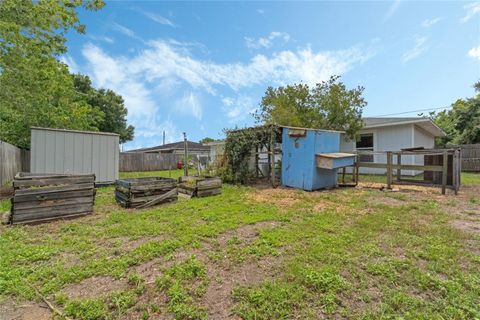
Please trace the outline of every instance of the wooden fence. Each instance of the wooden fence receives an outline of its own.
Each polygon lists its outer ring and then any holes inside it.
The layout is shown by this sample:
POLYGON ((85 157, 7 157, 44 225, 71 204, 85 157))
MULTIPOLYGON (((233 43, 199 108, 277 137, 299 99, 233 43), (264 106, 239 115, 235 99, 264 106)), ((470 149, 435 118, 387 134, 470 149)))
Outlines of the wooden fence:
POLYGON ((480 144, 468 144, 466 145, 449 145, 448 148, 460 148, 462 156, 462 171, 471 172, 480 172, 480 144))
POLYGON ((120 160, 119 167, 121 172, 147 171, 170 170, 176 169, 177 163, 179 160, 183 159, 183 156, 178 154, 171 154, 149 153, 135 153, 121 152, 119 160, 120 160))
POLYGON ((385 152, 373 152, 365 151, 357 152, 357 158, 361 159, 362 156, 375 154, 386 155, 386 163, 364 162, 358 160, 355 164, 356 168, 354 179, 354 183, 358 183, 359 168, 363 167, 372 168, 379 168, 386 169, 387 181, 387 188, 390 189, 393 184, 402 184, 441 187, 443 195, 446 193, 446 189, 452 189, 457 195, 461 181, 460 170, 461 156, 460 149, 424 149, 426 150, 385 152), (406 164, 402 163, 402 156, 421 156, 425 159, 430 158, 431 164, 418 165, 416 164, 406 164), (402 178, 401 170, 410 170, 419 171, 424 173, 424 180, 402 178), (396 179, 394 179, 394 170, 396 174, 396 179), (392 160, 396 157, 396 163, 392 160))
POLYGON ((14 146, 10 144, 0 141, 0 187, 13 180, 15 176, 18 172, 29 172, 30 166, 30 151, 21 149, 14 146))

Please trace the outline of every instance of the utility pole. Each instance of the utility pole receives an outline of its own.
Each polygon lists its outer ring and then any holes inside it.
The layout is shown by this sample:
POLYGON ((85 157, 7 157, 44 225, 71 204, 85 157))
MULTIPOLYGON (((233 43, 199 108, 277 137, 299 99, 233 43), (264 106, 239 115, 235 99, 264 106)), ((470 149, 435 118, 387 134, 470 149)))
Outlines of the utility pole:
POLYGON ((165 145, 165 130, 163 130, 163 145, 165 145))
POLYGON ((186 132, 183 132, 184 138, 184 176, 188 176, 188 150, 187 139, 186 132))

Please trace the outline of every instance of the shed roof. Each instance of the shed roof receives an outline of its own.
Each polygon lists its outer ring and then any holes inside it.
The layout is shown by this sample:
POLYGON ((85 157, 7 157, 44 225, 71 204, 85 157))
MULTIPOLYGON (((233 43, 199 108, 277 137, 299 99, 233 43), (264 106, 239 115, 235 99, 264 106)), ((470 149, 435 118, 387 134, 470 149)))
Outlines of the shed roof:
POLYGON ((31 130, 38 130, 51 131, 64 132, 81 133, 85 134, 104 135, 115 136, 119 136, 119 134, 106 132, 92 131, 75 130, 67 129, 51 128, 37 127, 33 126, 32 125, 31 130))
POLYGON ((446 135, 444 131, 435 124, 430 118, 426 117, 365 117, 363 119, 365 124, 363 128, 364 129, 376 128, 392 126, 408 124, 415 124, 435 137, 442 137, 446 135))

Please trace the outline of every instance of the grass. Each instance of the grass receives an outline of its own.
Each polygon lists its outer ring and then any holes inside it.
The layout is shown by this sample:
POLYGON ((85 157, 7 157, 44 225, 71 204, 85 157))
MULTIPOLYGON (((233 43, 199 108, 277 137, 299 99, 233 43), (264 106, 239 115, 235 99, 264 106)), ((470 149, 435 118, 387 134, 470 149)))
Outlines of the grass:
MULTIPOLYGON (((207 319, 212 306, 208 301, 209 287, 236 279, 231 292, 230 312, 244 319, 260 319, 341 317, 357 319, 474 319, 480 317, 480 260, 478 253, 480 235, 458 231, 448 221, 459 218, 450 214, 464 205, 480 210, 477 194, 473 193, 463 200, 440 201, 429 195, 381 192, 376 190, 346 188, 323 192, 306 192, 295 190, 262 191, 248 187, 225 185, 221 195, 209 198, 183 199, 172 205, 135 211, 125 210, 115 204, 112 187, 100 188, 97 193, 94 215, 78 219, 31 226, 0 227, 0 301, 12 297, 18 300, 39 301, 36 290, 53 301, 68 316, 80 319, 116 319, 128 314, 135 314, 132 318, 146 319, 168 313, 179 319, 207 319), (76 298, 68 295, 68 288, 94 276, 104 277, 123 284, 105 295, 95 295, 95 287, 89 297, 76 298), (237 274, 235 270, 269 262, 271 266, 254 282, 243 281, 251 274, 237 274), (152 261, 160 270, 151 284, 136 268, 152 261), (257 225, 260 231, 246 234, 236 230, 246 230, 257 225), (237 232, 222 245, 222 236, 237 232), (267 221, 275 224, 266 226, 260 224, 267 221), (186 259, 176 258, 184 252, 186 259)), ((122 173, 120 177, 165 176, 181 176, 181 169, 172 172, 122 173)), ((480 175, 462 174, 462 183, 474 186, 480 184, 480 175)), ((8 211, 9 201, 0 201, 0 208, 8 211)), ((259 272, 257 267, 249 272, 259 272)))
POLYGON ((476 185, 480 184, 480 173, 467 172, 463 172, 461 176, 461 181, 462 185, 476 185))

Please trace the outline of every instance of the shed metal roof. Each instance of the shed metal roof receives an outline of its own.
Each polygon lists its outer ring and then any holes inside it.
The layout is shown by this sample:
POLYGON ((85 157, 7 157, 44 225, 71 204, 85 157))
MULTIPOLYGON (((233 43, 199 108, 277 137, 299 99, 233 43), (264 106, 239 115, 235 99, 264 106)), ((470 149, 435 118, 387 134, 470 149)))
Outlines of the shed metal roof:
POLYGON ((69 129, 50 128, 38 127, 33 126, 32 125, 31 130, 37 130, 52 131, 65 132, 80 133, 87 134, 100 135, 119 136, 119 134, 106 132, 92 131, 75 130, 69 129))

